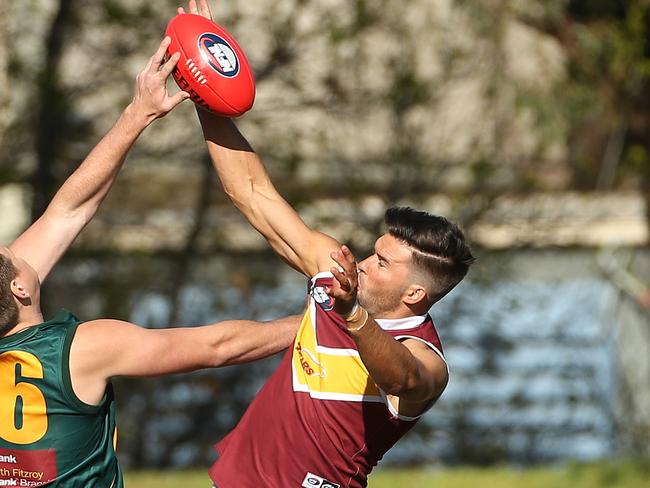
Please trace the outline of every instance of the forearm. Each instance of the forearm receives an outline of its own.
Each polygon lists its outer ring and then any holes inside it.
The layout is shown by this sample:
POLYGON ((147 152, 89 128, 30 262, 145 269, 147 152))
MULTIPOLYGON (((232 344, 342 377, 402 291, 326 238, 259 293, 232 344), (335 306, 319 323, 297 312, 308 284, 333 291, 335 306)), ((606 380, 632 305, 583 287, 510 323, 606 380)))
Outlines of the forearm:
POLYGON ((89 154, 79 167, 67 180, 54 197, 46 212, 53 216, 62 215, 66 217, 78 217, 84 225, 90 220, 109 191, 115 180, 123 164, 128 152, 144 129, 150 124, 154 119, 128 105, 115 124, 89 154))
POLYGON ((92 218, 114 182, 129 149, 148 123, 144 117, 127 107, 113 127, 93 150, 80 166, 68 179, 57 193, 43 215, 15 240, 11 246, 15 253, 25 259, 38 273, 39 279, 43 282, 57 261, 92 218))
POLYGON ((261 160, 241 134, 230 119, 222 118, 199 109, 198 112, 211 160, 227 195, 249 222, 269 243, 275 252, 291 266, 310 277, 319 271, 329 269, 331 263, 328 252, 338 247, 338 243, 330 237, 313 230, 305 224, 297 213, 279 193, 274 186, 261 160))
POLYGON ((232 120, 208 113, 201 109, 197 109, 210 156, 214 167, 222 183, 224 190, 236 206, 251 220, 256 220, 255 209, 266 196, 274 198, 279 196, 276 191, 263 164, 248 142, 239 131, 232 120))
POLYGON ((388 394, 401 397, 406 396, 415 389, 420 382, 420 373, 418 363, 408 348, 381 329, 370 316, 364 326, 356 331, 349 331, 357 347, 359 354, 371 377, 378 387, 388 394))
POLYGON ((244 363, 267 357, 285 349, 291 345, 295 337, 301 318, 300 316, 293 316, 269 322, 257 322, 242 320, 225 321, 208 327, 211 338, 209 342, 208 365, 214 367, 244 363))
POLYGON ((84 323, 79 327, 71 351, 71 368, 77 377, 101 378, 105 380, 118 376, 151 376, 192 371, 204 368, 230 365, 262 358, 275 353, 289 346, 294 338, 300 322, 300 316, 293 316, 267 323, 240 320, 226 321, 199 327, 187 327, 164 329, 147 329, 130 323, 108 319, 101 319, 84 323))

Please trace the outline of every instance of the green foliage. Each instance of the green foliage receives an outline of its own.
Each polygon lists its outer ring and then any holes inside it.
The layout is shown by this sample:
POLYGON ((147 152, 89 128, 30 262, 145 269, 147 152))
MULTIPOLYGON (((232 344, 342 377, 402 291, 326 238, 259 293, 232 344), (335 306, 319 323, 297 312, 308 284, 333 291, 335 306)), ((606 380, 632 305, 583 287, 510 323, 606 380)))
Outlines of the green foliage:
POLYGON ((647 148, 639 144, 635 144, 628 147, 625 156, 625 161, 626 165, 640 172, 646 171, 650 166, 650 155, 647 148))
POLYGON ((574 39, 573 44, 567 44, 570 65, 569 76, 560 99, 566 110, 566 116, 574 128, 574 140, 569 142, 578 149, 574 151, 575 167, 589 171, 585 166, 591 166, 591 174, 594 179, 604 163, 604 151, 609 139, 622 126, 626 131, 622 162, 622 167, 628 171, 644 174, 648 172, 647 160, 640 156, 639 146, 644 146, 646 153, 650 144, 646 136, 650 131, 650 124, 646 115, 650 93, 650 56, 648 34, 650 23, 650 4, 641 0, 635 0, 628 2, 569 2, 567 13, 574 21, 568 32, 564 32, 563 39, 574 39), (585 132, 580 127, 589 127, 585 132), (630 152, 632 146, 638 147, 630 152))
POLYGON ((426 103, 431 97, 431 93, 430 88, 426 82, 420 79, 412 68, 408 66, 400 66, 399 60, 396 64, 397 68, 395 72, 395 77, 392 88, 388 95, 396 114, 402 114, 409 108, 426 103))

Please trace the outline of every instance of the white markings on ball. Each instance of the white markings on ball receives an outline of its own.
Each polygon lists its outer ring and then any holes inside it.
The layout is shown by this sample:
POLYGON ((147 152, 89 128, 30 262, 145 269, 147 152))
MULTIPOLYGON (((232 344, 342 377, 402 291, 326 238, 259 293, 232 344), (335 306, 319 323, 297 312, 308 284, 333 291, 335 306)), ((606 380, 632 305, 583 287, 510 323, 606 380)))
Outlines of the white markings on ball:
POLYGON ((202 74, 200 70, 196 65, 193 60, 192 58, 188 58, 185 63, 188 68, 189 68, 191 73, 195 79, 203 85, 207 83, 208 81, 202 74))

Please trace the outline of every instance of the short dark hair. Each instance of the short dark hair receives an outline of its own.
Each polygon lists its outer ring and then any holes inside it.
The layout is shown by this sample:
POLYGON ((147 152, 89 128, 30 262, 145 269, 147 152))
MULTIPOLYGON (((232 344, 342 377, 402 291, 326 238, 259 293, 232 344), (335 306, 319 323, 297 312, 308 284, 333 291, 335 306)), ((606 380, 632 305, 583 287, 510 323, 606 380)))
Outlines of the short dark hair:
POLYGON ((5 256, 0 254, 0 334, 4 333, 16 325, 18 320, 18 308, 15 302, 11 289, 11 282, 15 279, 17 272, 11 260, 5 256))
POLYGON ((451 291, 465 276, 475 259, 461 229, 455 224, 443 217, 431 214, 408 207, 391 207, 386 211, 384 220, 389 234, 408 245, 412 250, 412 260, 415 268, 424 272, 428 278, 427 289, 427 294, 430 300, 434 303, 451 291))

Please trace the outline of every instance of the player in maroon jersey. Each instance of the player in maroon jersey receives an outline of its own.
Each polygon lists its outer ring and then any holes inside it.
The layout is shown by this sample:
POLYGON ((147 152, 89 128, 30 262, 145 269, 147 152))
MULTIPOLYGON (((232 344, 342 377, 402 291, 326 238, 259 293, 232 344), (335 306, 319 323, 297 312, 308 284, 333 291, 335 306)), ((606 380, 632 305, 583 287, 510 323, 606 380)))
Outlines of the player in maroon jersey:
MULTIPOLYGON (((231 121, 199 110, 199 116, 211 158, 226 192, 236 206, 287 263, 310 278, 308 305, 294 344, 232 432, 216 446, 219 457, 209 473, 218 488, 251 487, 364 487, 370 471, 399 438, 405 434, 442 393, 448 381, 448 371, 437 332, 427 311, 462 280, 474 259, 460 229, 445 218, 407 208, 390 208, 386 213, 387 232, 376 240, 374 254, 357 264, 350 250, 331 237, 308 227, 275 189, 261 161, 231 121)), ((189 2, 189 12, 211 18, 206 0, 189 2)))

